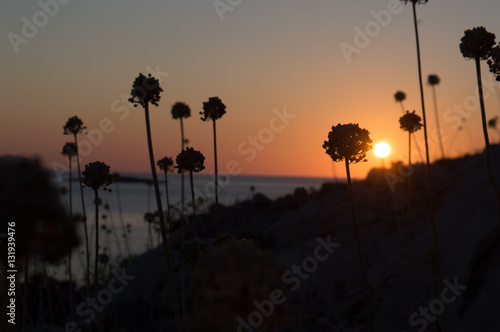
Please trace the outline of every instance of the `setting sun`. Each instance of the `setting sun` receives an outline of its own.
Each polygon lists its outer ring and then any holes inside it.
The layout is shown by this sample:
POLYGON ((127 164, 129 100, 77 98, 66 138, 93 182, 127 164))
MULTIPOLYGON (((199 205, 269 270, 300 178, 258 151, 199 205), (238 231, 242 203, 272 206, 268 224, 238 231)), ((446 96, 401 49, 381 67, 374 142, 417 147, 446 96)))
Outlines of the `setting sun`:
POLYGON ((384 158, 388 156, 390 152, 390 147, 387 143, 383 142, 379 143, 374 146, 374 153, 377 157, 384 158))

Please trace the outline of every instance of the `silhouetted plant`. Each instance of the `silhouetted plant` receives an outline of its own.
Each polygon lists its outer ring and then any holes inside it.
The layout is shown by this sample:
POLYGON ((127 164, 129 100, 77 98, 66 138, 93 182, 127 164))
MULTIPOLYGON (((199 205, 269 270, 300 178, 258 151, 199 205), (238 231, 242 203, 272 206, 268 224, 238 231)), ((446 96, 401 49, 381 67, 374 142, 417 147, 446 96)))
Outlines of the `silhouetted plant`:
POLYGON ((440 78, 436 75, 429 75, 428 78, 427 83, 432 87, 435 115, 436 125, 438 132, 438 141, 440 146, 441 154, 443 160, 445 159, 445 155, 442 140, 442 133, 440 128, 439 119, 437 100, 435 87, 440 83, 440 78))
MULTIPOLYGON (((81 171, 79 157, 78 148, 76 151, 78 174, 82 206, 85 239, 87 271, 86 270, 87 295, 88 295, 90 284, 90 259, 89 242, 87 221, 84 196, 83 191, 83 187, 81 175, 81 171)), ((74 139, 74 144, 78 147, 77 135, 83 133, 86 128, 83 124, 82 120, 76 116, 73 116, 68 119, 66 123, 63 127, 64 131, 64 135, 73 135, 74 139)))
MULTIPOLYGON (((413 283, 412 254, 412 247, 411 224, 411 202, 412 182, 412 178, 410 173, 407 180, 408 190, 407 222, 407 244, 408 266, 409 295, 410 299, 410 314, 415 312, 414 293, 413 283)), ((400 123, 400 128, 408 133, 409 147, 408 154, 408 166, 410 170, 412 168, 411 153, 411 134, 421 129, 423 125, 421 121, 421 117, 417 115, 414 110, 411 114, 408 110, 406 114, 401 117, 399 121, 400 123)))
POLYGON ((495 44, 495 34, 488 32, 484 27, 476 27, 471 30, 466 30, 463 37, 461 39, 460 50, 465 59, 475 59, 478 89, 481 112, 483 133, 486 147, 485 150, 485 156, 486 168, 489 179, 496 193, 498 214, 498 221, 500 224, 500 192, 491 169, 490 161, 491 149, 488 135, 487 122, 484 101, 482 85, 480 61, 488 59, 495 44))
POLYGON ((204 116, 201 119, 204 121, 212 121, 213 125, 214 148, 215 172, 215 217, 216 235, 219 235, 220 230, 219 221, 219 214, 218 191, 218 174, 217 155, 216 132, 216 120, 221 118, 226 112, 226 107, 218 97, 211 97, 208 101, 203 103, 203 112, 199 112, 204 116))
MULTIPOLYGON (((94 280, 97 304, 99 305, 99 299, 97 295, 99 290, 98 278, 99 248, 99 193, 99 189, 108 190, 107 186, 109 186, 112 182, 112 178, 110 172, 110 167, 104 163, 99 161, 89 163, 85 167, 85 169, 82 174, 84 178, 83 179, 84 184, 94 191, 95 203, 95 250, 94 273, 94 280)), ((99 311, 98 313, 100 329, 104 332, 101 312, 99 311)))
POLYGON ((167 173, 169 172, 173 172, 174 168, 174 163, 172 158, 170 157, 165 157, 157 161, 157 164, 160 169, 164 172, 165 182, 166 195, 167 211, 167 216, 168 220, 169 230, 170 232, 172 230, 171 219, 170 202, 169 198, 168 181, 168 177, 167 173))
MULTIPOLYGON (((138 77, 134 80, 133 86, 129 100, 134 106, 140 105, 144 108, 150 163, 153 179, 156 197, 158 211, 163 211, 155 164, 151 134, 149 111, 149 104, 157 106, 160 99, 160 93, 163 91, 159 84, 158 80, 149 74, 147 78, 141 72, 138 77)), ((179 308, 176 297, 175 281, 171 263, 169 246, 163 213, 159 213, 165 261, 173 309, 178 331, 183 331, 182 323, 179 308)))
MULTIPOLYGON (((69 142, 64 145, 61 153, 68 158, 69 187, 69 220, 73 222, 72 203, 72 158, 76 156, 78 148, 76 144, 71 142, 69 142)), ((68 266, 69 288, 69 293, 70 311, 71 319, 74 320, 73 299, 72 269, 72 251, 70 251, 68 255, 68 266)))
MULTIPOLYGON (((183 119, 191 117, 191 111, 188 105, 182 102, 176 102, 172 107, 171 111, 173 119, 179 119, 181 128, 181 151, 183 151, 187 142, 185 138, 184 133, 183 119)), ((184 210, 184 201, 185 195, 184 174, 181 174, 181 206, 183 212, 184 210)))
MULTIPOLYGON (((428 196, 428 204, 431 220, 433 239, 433 244, 435 249, 438 250, 438 245, 436 225, 434 201, 434 191, 432 181, 430 162, 428 140, 428 123, 426 115, 424 95, 422 73, 420 46, 417 18, 416 7, 417 4, 424 4, 428 2, 428 0, 402 0, 407 5, 408 1, 412 3, 413 19, 415 34, 417 57, 417 61, 419 84, 422 113, 424 126, 423 125, 425 146, 427 180, 428 196)), ((435 274, 435 278, 438 278, 436 293, 437 298, 440 297, 442 287, 441 282, 441 271, 437 277, 435 274)), ((446 332, 446 323, 445 312, 443 311, 440 316, 441 317, 442 329, 446 332)))
POLYGON ((406 101, 406 94, 402 91, 397 91, 394 96, 396 102, 400 103, 402 110, 403 114, 405 112, 405 108, 403 102, 405 99, 406 101))
POLYGON ((190 176, 191 191, 192 197, 193 220, 194 236, 198 237, 197 229, 196 212, 196 207, 194 190, 193 179, 193 172, 199 172, 205 169, 204 164, 205 158, 201 152, 188 147, 179 154, 176 158, 177 169, 179 173, 189 172, 190 176))
MULTIPOLYGON (((404 115, 406 111, 404 106, 403 101, 406 100, 406 94, 402 91, 397 91, 394 96, 396 102, 400 103, 402 112, 403 114, 404 115)), ((415 135, 412 135, 415 145, 422 161, 423 162, 424 162, 424 158, 422 154, 421 150, 416 137, 415 135)))
POLYGON ((348 193, 350 198, 352 219, 357 252, 366 311, 369 330, 373 331, 372 317, 371 315, 370 302, 367 289, 365 272, 363 262, 359 235, 356 220, 349 165, 367 161, 366 158, 366 153, 373 148, 372 144, 373 142, 369 136, 368 130, 360 128, 358 124, 338 124, 337 126, 333 126, 328 135, 328 140, 324 142, 323 147, 334 162, 344 161, 345 163, 348 186, 348 193))

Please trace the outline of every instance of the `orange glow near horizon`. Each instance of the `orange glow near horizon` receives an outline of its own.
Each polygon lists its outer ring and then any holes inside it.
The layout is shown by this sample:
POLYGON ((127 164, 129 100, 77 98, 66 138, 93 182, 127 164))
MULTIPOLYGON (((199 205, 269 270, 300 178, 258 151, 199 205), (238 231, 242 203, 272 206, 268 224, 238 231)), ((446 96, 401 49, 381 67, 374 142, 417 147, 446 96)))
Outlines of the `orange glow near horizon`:
MULTIPOLYGON (((73 2, 60 8, 60 13, 28 43, 19 45, 19 53, 14 53, 8 39, 4 38, 0 54, 3 60, 3 78, 0 84, 0 96, 4 102, 0 124, 0 153, 40 157, 47 167, 60 169, 68 165, 60 150, 72 137, 63 135, 62 127, 70 116, 78 115, 87 127, 87 135, 79 136, 82 165, 96 160, 105 161, 115 172, 150 172, 143 110, 132 106, 128 101, 133 80, 140 72, 158 77, 163 90, 159 106, 150 109, 155 160, 168 156, 175 158, 181 149, 179 121, 171 118, 171 105, 180 100, 190 105, 192 116, 184 121, 187 144, 205 154, 205 174, 214 172, 212 123, 201 121, 199 113, 208 97, 219 96, 227 107, 227 112, 217 123, 217 141, 219 172, 237 164, 242 175, 345 177, 343 165, 333 164, 322 147, 332 126, 341 123, 357 123, 368 130, 374 142, 384 141, 391 145, 391 153, 384 162, 408 161, 408 136, 398 127, 402 107, 394 101, 394 93, 399 90, 406 92, 405 109, 421 113, 411 8, 407 6, 391 18, 391 22, 348 60, 339 46, 344 42, 355 46, 355 27, 363 28, 373 19, 369 12, 383 10, 388 4, 370 4, 357 0, 346 3, 322 2, 314 5, 280 0, 270 3, 247 3, 228 13, 221 22, 211 3, 153 3, 143 6, 124 0, 119 10, 105 3, 95 2, 87 3, 73 2), (95 14, 93 25, 83 13, 95 14), (307 24, 297 25, 298 20, 307 24)), ((479 108, 475 103, 477 87, 474 64, 461 56, 458 45, 464 30, 481 25, 500 36, 500 24, 496 18, 485 14, 498 12, 499 4, 494 2, 478 5, 461 0, 461 9, 450 1, 432 2, 419 6, 423 75, 436 74, 442 79, 436 89, 446 157, 452 157, 481 151, 483 147, 479 108), (435 31, 440 31, 440 38, 436 38, 435 31)), ((13 3, 4 24, 9 30, 19 34, 22 26, 21 16, 29 17, 40 8, 34 3, 13 3)), ((499 87, 483 63, 483 76, 488 119, 500 113, 498 91, 499 87)), ((437 160, 440 155, 435 133, 434 112, 430 87, 424 86, 431 160, 437 160)), ((354 165, 351 170, 353 178, 364 178, 371 168, 378 167, 380 160, 372 152, 367 155, 368 162, 354 165)), ((419 148, 424 149, 423 131, 415 133, 419 148)), ((414 162, 423 162, 415 146, 414 162)))

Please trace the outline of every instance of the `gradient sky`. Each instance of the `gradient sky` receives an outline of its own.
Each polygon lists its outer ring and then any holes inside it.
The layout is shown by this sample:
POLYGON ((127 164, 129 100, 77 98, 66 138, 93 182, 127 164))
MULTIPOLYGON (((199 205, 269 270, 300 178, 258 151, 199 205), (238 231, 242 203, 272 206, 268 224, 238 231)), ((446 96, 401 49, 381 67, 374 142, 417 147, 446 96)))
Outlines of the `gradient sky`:
MULTIPOLYGON (((332 0, 219 1, 232 9, 219 16, 212 1, 61 0, 57 13, 44 22, 40 4, 54 1, 4 1, 0 4, 1 58, 0 97, 2 101, 0 127, 0 153, 40 157, 48 168, 55 163, 65 164, 65 159, 60 153, 62 146, 72 138, 64 135, 62 128, 69 116, 78 115, 87 126, 88 136, 80 138, 89 148, 81 164, 98 160, 106 162, 116 172, 150 172, 143 109, 133 109, 127 101, 133 81, 139 72, 157 74, 164 90, 159 107, 151 109, 155 157, 176 156, 180 151, 180 123, 171 118, 171 105, 177 101, 185 101, 191 108, 193 116, 184 122, 189 145, 205 153, 207 172, 213 171, 212 123, 201 121, 198 113, 209 97, 219 96, 227 107, 227 114, 217 122, 219 161, 219 170, 225 170, 232 159, 241 167, 241 174, 298 176, 345 177, 344 164, 333 165, 321 146, 333 124, 355 122, 369 130, 374 141, 386 141, 394 149, 386 161, 407 159, 407 135, 399 129, 400 105, 395 103, 393 95, 398 89, 407 93, 406 108, 421 114, 411 5, 400 8, 398 1, 332 0), (22 36, 25 21, 33 22, 34 15, 41 27, 19 45, 17 54, 9 38, 9 32, 22 36), (373 14, 396 4, 395 11, 383 25, 375 22, 373 14), (342 43, 357 46, 359 54, 347 60, 340 47, 342 43), (103 118, 112 124, 100 139, 96 133, 103 118), (372 29, 364 45, 354 37, 366 28, 372 29), (272 119, 285 111, 295 118, 284 121, 272 119), (249 137, 257 137, 260 151, 253 147, 249 137)), ((436 89, 447 155, 454 156, 481 150, 483 145, 479 107, 473 101, 477 89, 474 63, 462 57, 458 47, 464 30, 482 25, 500 37, 500 2, 496 0, 432 0, 418 8, 424 79, 429 74, 439 74, 442 83, 436 89), (453 106, 471 103, 463 112, 467 118, 461 131, 456 130, 459 118, 453 106)), ((489 83, 491 92, 486 99, 488 119, 500 113, 499 83, 489 83)), ((354 177, 364 177, 370 168, 381 165, 381 160, 369 152, 369 162, 350 167, 354 177)), ((431 88, 424 86, 430 135, 435 127, 431 88)), ((431 159, 440 156, 436 143, 431 143, 431 159)), ((493 81, 483 61, 484 80, 493 81)), ((492 141, 499 141, 498 135, 490 130, 492 141)), ((421 131, 417 139, 424 140, 421 131)))

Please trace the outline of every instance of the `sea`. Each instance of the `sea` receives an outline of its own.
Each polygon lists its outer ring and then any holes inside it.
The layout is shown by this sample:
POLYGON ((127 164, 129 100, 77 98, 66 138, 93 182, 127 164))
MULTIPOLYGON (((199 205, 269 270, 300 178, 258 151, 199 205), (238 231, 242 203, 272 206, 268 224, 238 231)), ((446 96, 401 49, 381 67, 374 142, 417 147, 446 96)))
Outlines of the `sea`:
MULTIPOLYGON (((99 221, 100 253, 106 253, 111 260, 118 261, 130 254, 138 255, 153 247, 161 244, 159 232, 149 231, 149 224, 145 222, 144 217, 147 212, 157 212, 157 205, 151 173, 120 173, 120 178, 128 181, 117 181, 108 186, 109 191, 100 190, 99 221)), ((273 199, 293 193, 297 187, 303 187, 309 191, 318 190, 323 183, 334 179, 330 178, 294 177, 260 176, 219 176, 219 203, 228 206, 251 198, 254 194, 259 193, 273 199)), ((193 182, 196 202, 201 199, 209 203, 201 205, 207 207, 215 200, 214 187, 214 175, 193 174, 193 182)), ((91 257, 94 257, 95 237, 95 215, 94 192, 89 188, 83 188, 91 257)), ((182 198, 182 182, 181 175, 176 173, 169 173, 167 180, 170 205, 176 209, 180 209, 182 198)), ((81 244, 73 250, 72 271, 84 271, 85 257, 84 224, 79 221, 77 229, 81 244)), ((81 196, 77 173, 72 173, 72 199, 73 215, 83 215, 81 196)), ((184 179, 184 188, 185 206, 191 213, 191 191, 189 174, 185 174, 184 179)), ((163 209, 166 210, 166 194, 165 177, 163 173, 158 173, 158 177, 163 209)), ((69 174, 65 174, 56 185, 69 190, 69 174)), ((63 203, 69 208, 69 191, 63 194, 63 203)), ((53 274, 66 274, 65 269, 53 269, 53 274)), ((84 275, 78 273, 74 275, 84 275)))

